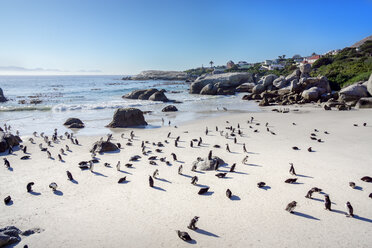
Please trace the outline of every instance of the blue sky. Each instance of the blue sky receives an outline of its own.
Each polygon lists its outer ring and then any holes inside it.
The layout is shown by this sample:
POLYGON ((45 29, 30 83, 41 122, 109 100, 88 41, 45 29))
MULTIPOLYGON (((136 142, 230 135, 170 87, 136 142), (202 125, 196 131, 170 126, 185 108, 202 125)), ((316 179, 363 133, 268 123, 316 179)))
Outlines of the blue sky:
POLYGON ((216 65, 225 64, 228 60, 256 62, 282 55, 292 56, 295 54, 308 55, 313 52, 322 53, 333 49, 346 47, 363 38, 372 35, 372 0, 348 1, 251 1, 167 0, 137 0, 131 1, 89 0, 0 0, 0 74, 10 70, 17 71, 17 74, 92 74, 96 73, 109 74, 134 74, 147 69, 182 70, 207 65, 211 59, 216 65), (19 67, 15 69, 8 66, 19 67))

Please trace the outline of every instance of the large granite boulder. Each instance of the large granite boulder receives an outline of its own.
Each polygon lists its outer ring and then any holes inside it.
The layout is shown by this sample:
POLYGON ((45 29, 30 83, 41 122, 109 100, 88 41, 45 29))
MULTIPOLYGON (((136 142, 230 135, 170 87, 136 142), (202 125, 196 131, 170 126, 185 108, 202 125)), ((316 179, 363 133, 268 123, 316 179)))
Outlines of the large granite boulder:
POLYGON ((367 89, 370 95, 372 96, 372 72, 367 83, 367 89))
POLYGON ((270 74, 268 75, 267 75, 262 78, 264 87, 266 88, 271 85, 272 85, 274 80, 278 78, 279 77, 274 74, 270 74))
POLYGON ((192 94, 200 94, 201 91, 206 85, 211 84, 216 85, 214 84, 220 83, 220 86, 225 87, 236 87, 244 83, 251 82, 253 82, 253 78, 251 73, 245 72, 230 72, 232 73, 228 73, 209 75, 204 75, 196 79, 190 86, 190 91, 188 91, 192 94))
POLYGON ((22 142, 21 138, 18 136, 13 135, 9 133, 5 133, 1 131, 0 132, 0 153, 4 152, 8 150, 10 146, 12 147, 17 146, 22 142))
POLYGON ((150 70, 146 70, 148 71, 143 71, 137 75, 124 77, 121 79, 126 80, 181 80, 179 81, 187 80, 189 77, 187 73, 186 72, 178 71, 168 71, 150 70))
POLYGON ((155 101, 157 101, 168 102, 169 100, 165 95, 163 91, 158 91, 156 92, 149 97, 148 100, 155 101))
POLYGON ((317 101, 319 98, 321 94, 320 95, 320 91, 318 87, 313 87, 309 89, 303 91, 301 95, 305 100, 310 101, 317 101))
POLYGON ((3 91, 0 87, 0 102, 4 102, 8 101, 5 97, 3 93, 3 91))
POLYGON ((302 87, 305 90, 309 89, 313 87, 317 87, 320 92, 320 94, 329 93, 331 92, 331 88, 329 83, 326 77, 324 76, 318 76, 320 77, 315 77, 301 78, 299 82, 299 83, 302 87))
POLYGON ((110 152, 117 151, 119 148, 114 144, 110 142, 106 141, 99 141, 94 143, 92 149, 91 148, 90 152, 96 152, 100 153, 105 152, 110 152))
POLYGON ((367 97, 365 98, 360 98, 356 105, 356 108, 360 108, 358 109, 365 108, 372 108, 372 97, 367 97))
POLYGON ((297 69, 295 70, 289 75, 285 78, 286 80, 286 81, 290 82, 295 79, 299 80, 301 73, 300 69, 297 69))
POLYGON ((217 87, 214 87, 216 86, 212 83, 208 84, 202 88, 202 90, 200 92, 201 95, 215 95, 217 92, 217 87))
POLYGON ((363 97, 368 97, 369 95, 367 89, 367 88, 364 84, 363 86, 363 82, 358 82, 358 83, 348 86, 340 90, 339 94, 342 100, 349 101, 353 101, 358 100, 363 97))
POLYGON ((173 105, 169 105, 165 107, 162 109, 162 112, 175 112, 179 110, 177 109, 176 106, 173 105))
POLYGON ((84 128, 85 126, 84 124, 80 119, 76 118, 68 118, 63 125, 67 126, 69 128, 84 128))
POLYGON ((220 158, 216 156, 212 156, 212 159, 210 160, 209 161, 208 157, 203 159, 204 158, 199 158, 195 161, 192 164, 193 168, 195 165, 197 169, 200 170, 204 171, 215 170, 217 163, 217 161, 220 166, 226 163, 220 158))
POLYGON ((149 89, 147 90, 146 90, 141 94, 138 96, 138 99, 143 100, 149 100, 150 96, 156 93, 157 92, 159 91, 156 89, 149 89))
POLYGON ((254 94, 260 94, 265 91, 265 88, 263 84, 257 84, 257 85, 253 87, 252 92, 254 94))
POLYGON ((113 119, 111 123, 107 125, 107 127, 114 128, 124 128, 129 127, 142 126, 147 125, 147 123, 144 118, 143 113, 141 110, 134 108, 123 108, 121 109, 117 109, 114 114, 113 119))
POLYGON ((311 65, 309 64, 304 64, 300 66, 300 70, 301 74, 309 74, 311 71, 311 65))
POLYGON ((286 78, 283 76, 281 76, 277 78, 273 81, 273 85, 278 89, 280 89, 284 87, 287 87, 288 85, 286 78))
POLYGON ((236 91, 239 92, 252 92, 252 90, 255 85, 254 83, 244 83, 242 84, 236 88, 236 91))
POLYGON ((136 90, 131 92, 127 94, 126 93, 123 97, 122 95, 122 98, 133 99, 138 99, 140 95, 144 94, 147 90, 136 90))

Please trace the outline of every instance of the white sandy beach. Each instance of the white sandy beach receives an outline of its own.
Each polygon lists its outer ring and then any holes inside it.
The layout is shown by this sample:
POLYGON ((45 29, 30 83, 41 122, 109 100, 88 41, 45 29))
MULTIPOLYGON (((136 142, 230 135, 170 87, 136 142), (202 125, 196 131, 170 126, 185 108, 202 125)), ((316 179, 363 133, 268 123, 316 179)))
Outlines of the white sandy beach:
MULTIPOLYGON (((38 144, 43 143, 41 138, 36 138, 36 144, 32 145, 26 137, 22 137, 31 155, 31 160, 20 160, 23 151, 18 151, 13 155, 1 155, 10 161, 12 170, 0 166, 0 195, 2 200, 10 194, 14 203, 9 206, 0 203, 0 227, 13 225, 23 230, 38 227, 46 231, 23 238, 17 246, 22 247, 26 244, 30 247, 201 247, 370 247, 372 242, 372 199, 368 197, 372 190, 372 184, 359 180, 364 176, 372 176, 372 110, 344 111, 327 111, 311 107, 301 107, 299 112, 283 114, 270 111, 248 114, 238 114, 202 120, 180 126, 155 129, 125 129, 125 138, 129 137, 130 130, 134 130, 136 137, 132 146, 126 146, 119 133, 114 134, 114 141, 124 145, 119 153, 108 153, 96 156, 101 160, 95 167, 95 173, 79 170, 78 162, 92 159, 89 152, 91 145, 101 137, 77 136, 81 145, 74 145, 67 139, 49 149, 56 160, 48 159, 46 153, 40 151, 38 144), (198 157, 206 157, 211 149, 228 164, 219 169, 227 172, 233 163, 237 164, 235 173, 229 173, 225 179, 216 178, 215 171, 191 172, 191 164, 198 157), (141 140, 151 141, 147 146, 158 157, 167 157, 172 163, 171 167, 157 160, 158 166, 150 165, 146 156, 141 154, 141 140), (236 127, 239 122, 244 135, 238 138, 238 144, 234 144, 233 139, 227 140, 214 130, 216 126, 225 131, 226 125, 236 127), (168 131, 172 132, 170 142, 163 148, 163 153, 157 154, 151 142, 165 141, 168 131), (187 231, 194 240, 191 244, 180 240, 174 230, 187 231), (64 156, 64 163, 58 161, 57 154, 67 143, 73 151, 64 156), (159 169, 159 179, 155 181, 155 188, 149 188, 148 177, 155 169, 159 169), (345 218, 345 204, 349 200, 354 208, 355 218, 345 218), (313 187, 323 188, 323 194, 313 193, 314 200, 305 198, 306 193, 313 187), (324 193, 329 194, 334 211, 330 212, 324 209, 324 193), (200 216, 196 231, 188 230, 187 225, 194 216, 200 216), (128 162, 130 157, 137 154, 142 156, 141 160, 133 163, 133 168, 127 168, 123 165, 128 162), (293 215, 284 210, 290 201, 297 201, 298 205, 293 215), (203 138, 203 147, 189 147, 190 139, 203 138), (210 195, 197 195, 200 186, 210 186, 210 195), (60 193, 55 195, 48 186, 52 182, 57 182, 60 193), (39 194, 29 194, 26 190, 27 182, 36 182, 32 189, 39 194), (289 162, 294 164, 298 177, 289 174, 289 162), (325 142, 321 143, 310 139, 310 133, 315 133, 325 142), (193 175, 199 176, 199 186, 193 186, 190 182, 193 175), (287 184, 283 182, 288 178, 298 178, 298 184, 287 184), (71 172, 77 183, 67 180, 66 169, 71 172), (118 172, 114 166, 120 159, 123 172, 118 172), (235 197, 228 199, 225 193, 229 187, 235 197), (261 180, 269 186, 264 190, 257 187, 261 180), (118 184, 118 179, 126 175, 128 183, 118 184), (181 141, 177 149, 174 145, 174 139, 179 135, 181 141), (169 155, 175 152, 180 162, 174 162, 169 155), (245 155, 249 155, 249 166, 241 162, 245 155), (360 189, 353 189, 348 185, 352 180, 360 189), (182 176, 177 173, 180 163, 184 168, 182 176), (266 132, 265 122, 276 135, 266 132), (254 117, 253 129, 246 122, 254 117), (230 145, 232 153, 225 151, 226 142, 230 145), (243 152, 242 143, 246 143, 248 154, 243 152), (207 125, 211 131, 207 137, 204 133, 207 125), (110 163, 112 168, 103 167, 104 162, 110 163), (299 147, 299 151, 292 150, 293 145, 299 147), (315 152, 307 152, 309 146, 315 152), (212 148, 217 143, 221 148, 212 148)), ((53 130, 48 130, 47 134, 52 135, 53 130)))

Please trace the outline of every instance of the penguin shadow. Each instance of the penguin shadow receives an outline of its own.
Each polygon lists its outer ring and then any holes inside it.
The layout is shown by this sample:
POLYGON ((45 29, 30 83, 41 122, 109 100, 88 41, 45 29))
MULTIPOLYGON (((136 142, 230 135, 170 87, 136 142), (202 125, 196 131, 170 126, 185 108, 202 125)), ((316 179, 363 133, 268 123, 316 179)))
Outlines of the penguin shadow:
POLYGON ((234 152, 231 151, 227 153, 236 154, 241 154, 238 152, 234 152))
POLYGON ((208 185, 199 184, 195 184, 195 186, 199 187, 204 188, 208 187, 208 185))
POLYGON ((356 190, 363 191, 363 188, 359 186, 356 186, 354 189, 356 190))
POLYGON ((108 151, 103 153, 103 156, 105 153, 110 154, 115 154, 120 153, 120 149, 113 151, 108 151))
POLYGON ((13 168, 11 167, 8 168, 9 171, 13 171, 13 168))
POLYGON ((177 160, 176 162, 184 164, 186 162, 182 161, 177 160))
POLYGON ((155 186, 151 187, 157 190, 166 192, 166 190, 162 188, 157 186, 155 186))
POLYGON ((4 205, 8 206, 12 206, 14 204, 13 200, 11 200, 6 204, 4 205))
POLYGON ((42 194, 40 192, 36 192, 32 191, 28 193, 34 196, 39 196, 42 194))
POLYGON ((63 196, 63 192, 59 190, 56 190, 52 192, 54 193, 54 194, 58 196, 63 196))
POLYGON ((240 197, 236 195, 232 195, 230 199, 230 200, 235 201, 239 201, 242 199, 240 197))
POLYGON ((54 161, 55 159, 56 158, 50 157, 49 159, 54 161))
POLYGON ((247 164, 244 165, 259 167, 262 167, 262 165, 255 164, 249 163, 247 164))
POLYGON ((347 215, 347 213, 343 211, 339 210, 332 209, 332 212, 340 214, 347 215))
POLYGON ((63 160, 60 160, 61 163, 65 163, 65 160, 61 159, 63 160))
POLYGON ((97 176, 107 177, 107 176, 103 174, 98 172, 92 171, 93 174, 97 176))
POLYGON ((190 244, 194 244, 192 245, 197 244, 197 241, 192 239, 193 240, 187 241, 186 242, 186 243, 190 244))
POLYGON ((312 178, 314 177, 300 174, 296 174, 296 176, 301 177, 308 178, 312 178))
POLYGON ((121 170, 118 170, 118 172, 119 172, 127 174, 132 175, 132 173, 121 170))
POLYGON ((367 222, 372 223, 372 219, 370 219, 356 215, 354 215, 353 218, 359 220, 367 222))
POLYGON ((125 181, 118 183, 121 184, 126 184, 130 182, 129 180, 125 180, 125 181))
POLYGON ((180 174, 181 176, 189 178, 192 178, 192 176, 184 174, 180 174))
POLYGON ((261 188, 261 189, 266 190, 271 189, 271 187, 269 186, 264 186, 262 187, 261 188))
POLYGON ((319 221, 321 220, 317 218, 307 214, 299 212, 293 211, 292 214, 298 216, 313 220, 317 220, 319 221))
POLYGON ((196 171, 193 172, 201 174, 205 174, 205 172, 199 171, 194 170, 196 171))
POLYGON ((77 181, 74 179, 69 181, 71 181, 71 182, 75 184, 79 184, 78 181, 77 181))
MULTIPOLYGON (((230 170, 222 170, 218 169, 219 172, 230 173, 240 174, 244 175, 248 175, 248 173, 236 171, 230 172, 230 170)), ((224 177, 227 178, 232 178, 230 177, 224 177)))
POLYGON ((194 231, 200 234, 209 236, 219 238, 219 236, 215 234, 200 228, 199 228, 194 231))
POLYGON ((156 180, 157 180, 168 183, 172 183, 172 182, 166 179, 162 178, 156 178, 156 180))
POLYGON ((210 196, 214 194, 214 191, 209 191, 203 194, 200 195, 202 196, 210 196))

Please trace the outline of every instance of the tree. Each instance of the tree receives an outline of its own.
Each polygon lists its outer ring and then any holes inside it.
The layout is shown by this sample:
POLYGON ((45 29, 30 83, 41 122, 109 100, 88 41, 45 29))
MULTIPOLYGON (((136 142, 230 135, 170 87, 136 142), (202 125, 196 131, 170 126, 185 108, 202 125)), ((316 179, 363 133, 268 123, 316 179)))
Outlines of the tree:
POLYGON ((214 63, 215 62, 211 61, 208 63, 211 65, 211 69, 212 67, 214 63))
POLYGON ((285 59, 286 55, 282 55, 282 59, 285 59))

